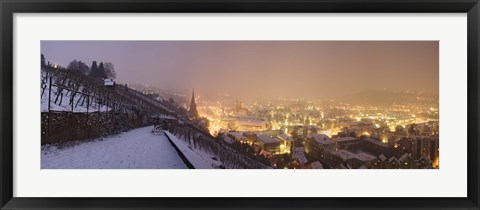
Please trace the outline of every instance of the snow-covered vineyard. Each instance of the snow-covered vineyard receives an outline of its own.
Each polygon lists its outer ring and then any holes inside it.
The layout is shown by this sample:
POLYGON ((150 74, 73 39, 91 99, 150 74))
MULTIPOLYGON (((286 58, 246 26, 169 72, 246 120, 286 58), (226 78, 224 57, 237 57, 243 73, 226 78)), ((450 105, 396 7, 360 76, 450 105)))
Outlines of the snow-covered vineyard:
POLYGON ((134 90, 122 85, 110 86, 105 86, 103 80, 94 79, 76 72, 47 66, 43 66, 41 73, 41 112, 56 111, 83 112, 105 112, 112 111, 126 113, 141 110, 158 113, 167 113, 173 115, 175 111, 173 107, 169 107, 165 104, 150 98, 134 90))
POLYGON ((116 85, 112 87, 107 87, 103 85, 102 81, 64 69, 58 69, 51 66, 42 66, 41 101, 42 131, 41 164, 42 169, 79 169, 83 168, 98 169, 180 169, 190 168, 201 169, 224 168, 270 168, 253 158, 239 152, 211 136, 206 129, 196 122, 185 117, 185 113, 163 101, 159 101, 127 87, 123 85, 116 85), (160 134, 152 133, 153 125, 153 119, 160 119, 165 123, 160 134))

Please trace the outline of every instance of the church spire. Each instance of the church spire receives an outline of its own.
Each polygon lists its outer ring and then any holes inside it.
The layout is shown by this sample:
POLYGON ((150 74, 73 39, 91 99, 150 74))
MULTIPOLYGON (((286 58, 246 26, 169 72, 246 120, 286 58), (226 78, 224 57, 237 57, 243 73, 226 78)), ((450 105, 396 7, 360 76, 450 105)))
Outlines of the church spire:
POLYGON ((192 96, 190 106, 189 113, 188 111, 189 117, 193 118, 197 118, 198 117, 198 113, 196 105, 194 93, 194 88, 192 91, 192 96))

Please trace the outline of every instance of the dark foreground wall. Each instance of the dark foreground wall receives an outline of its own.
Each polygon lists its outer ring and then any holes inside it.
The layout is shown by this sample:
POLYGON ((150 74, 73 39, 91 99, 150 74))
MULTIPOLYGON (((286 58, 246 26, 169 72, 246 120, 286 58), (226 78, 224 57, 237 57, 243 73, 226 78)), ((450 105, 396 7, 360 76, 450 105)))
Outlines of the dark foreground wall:
POLYGON ((41 145, 48 144, 60 143, 77 140, 83 140, 96 138, 125 131, 145 125, 148 123, 143 116, 135 113, 83 113, 61 112, 41 112, 41 145))

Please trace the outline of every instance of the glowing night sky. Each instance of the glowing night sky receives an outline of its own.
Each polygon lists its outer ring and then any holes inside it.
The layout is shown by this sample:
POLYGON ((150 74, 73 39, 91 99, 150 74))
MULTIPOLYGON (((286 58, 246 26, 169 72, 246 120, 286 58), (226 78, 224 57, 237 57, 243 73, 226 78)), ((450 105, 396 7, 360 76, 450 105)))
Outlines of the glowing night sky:
POLYGON ((369 90, 395 90, 424 91, 438 94, 439 84, 439 43, 435 41, 41 41, 41 50, 47 61, 66 67, 73 59, 81 60, 90 66, 93 61, 114 63, 117 74, 117 83, 146 84, 159 88, 182 91, 189 91, 193 88, 199 93, 229 93, 233 95, 245 96, 249 95, 291 97, 289 96, 318 98, 331 97, 369 90))

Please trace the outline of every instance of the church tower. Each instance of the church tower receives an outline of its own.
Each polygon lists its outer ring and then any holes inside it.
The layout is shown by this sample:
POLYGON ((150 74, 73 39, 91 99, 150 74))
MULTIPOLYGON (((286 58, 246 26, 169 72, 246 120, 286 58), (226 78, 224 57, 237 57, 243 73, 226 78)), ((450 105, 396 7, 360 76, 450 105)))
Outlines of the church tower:
POLYGON ((189 117, 192 118, 196 118, 198 117, 198 113, 195 100, 194 91, 193 89, 192 94, 192 96, 190 106, 188 113, 189 117))

